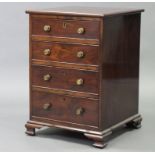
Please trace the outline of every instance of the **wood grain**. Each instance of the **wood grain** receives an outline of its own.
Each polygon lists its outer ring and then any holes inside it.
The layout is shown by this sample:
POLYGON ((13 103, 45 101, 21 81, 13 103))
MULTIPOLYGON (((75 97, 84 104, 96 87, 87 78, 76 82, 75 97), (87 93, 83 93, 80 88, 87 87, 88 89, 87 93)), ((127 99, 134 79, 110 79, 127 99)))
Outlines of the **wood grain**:
POLYGON ((85 71, 81 71, 70 69, 65 69, 53 67, 36 66, 32 66, 32 84, 37 86, 41 86, 49 88, 57 88, 70 90, 77 91, 94 93, 98 93, 99 88, 98 81, 99 79, 98 74, 97 72, 85 71), (84 82, 83 85, 78 85, 77 86, 76 81, 81 78, 85 81, 84 82), (45 82, 43 78, 45 74, 46 76, 48 73, 51 77, 50 80, 46 81, 45 82))
POLYGON ((61 68, 68 69, 83 70, 87 71, 98 72, 99 70, 99 66, 97 65, 84 64, 72 63, 63 62, 55 61, 49 61, 34 59, 31 60, 32 65, 45 66, 49 66, 61 68))
POLYGON ((46 17, 47 18, 37 17, 33 17, 32 15, 32 34, 35 35, 43 35, 52 36, 63 37, 80 38, 90 38, 94 39, 99 38, 99 29, 100 23, 97 21, 85 21, 67 20, 56 20, 46 17), (47 32, 44 31, 43 28, 46 25, 50 25, 51 27, 51 31, 47 32), (84 33, 82 34, 78 34, 77 32, 78 28, 82 28, 81 27, 85 29, 84 33), (65 28, 63 27, 64 23, 66 24, 65 28))
POLYGON ((42 117, 50 119, 56 119, 61 121, 65 121, 83 124, 89 125, 98 126, 98 114, 97 116, 98 110, 98 104, 95 100, 83 99, 71 97, 67 97, 67 96, 53 94, 49 93, 33 91, 32 94, 32 100, 33 110, 32 115, 35 116, 42 117), (76 110, 81 107, 85 110, 84 111, 83 114, 79 115, 76 115, 76 110), (42 106, 46 103, 50 103, 51 105, 51 106, 48 110, 44 110, 42 106))
POLYGON ((140 14, 135 14, 131 15, 114 17, 104 18, 104 29, 103 38, 104 42, 102 60, 102 71, 101 69, 102 75, 102 98, 103 102, 102 107, 102 128, 104 129, 108 128, 113 125, 118 123, 129 117, 138 113, 138 109, 139 75, 139 49, 140 27, 140 14))
POLYGON ((46 42, 38 42, 34 41, 33 43, 32 41, 32 59, 44 60, 49 61, 55 61, 71 63, 82 64, 98 65, 99 61, 99 55, 98 57, 99 51, 99 47, 97 46, 79 45, 74 44, 70 44, 66 43, 67 44, 62 43, 46 42), (84 57, 82 58, 77 57, 77 55, 79 51, 82 51, 84 53, 84 57), (49 49, 51 53, 49 54, 51 55, 44 55, 43 51, 46 49, 49 49), (94 58, 95 56, 95 60, 94 58))
POLYGON ((55 42, 70 43, 74 43, 84 45, 91 45, 89 46, 99 45, 99 41, 100 43, 99 39, 91 39, 81 38, 77 38, 61 37, 56 36, 42 35, 32 35, 31 38, 32 41, 38 41, 51 42, 55 42))
POLYGON ((87 98, 94 100, 99 100, 99 94, 84 92, 75 91, 71 90, 62 89, 58 88, 60 89, 50 88, 45 87, 32 85, 32 90, 41 91, 49 93, 59 94, 60 95, 64 95, 72 97, 87 98))

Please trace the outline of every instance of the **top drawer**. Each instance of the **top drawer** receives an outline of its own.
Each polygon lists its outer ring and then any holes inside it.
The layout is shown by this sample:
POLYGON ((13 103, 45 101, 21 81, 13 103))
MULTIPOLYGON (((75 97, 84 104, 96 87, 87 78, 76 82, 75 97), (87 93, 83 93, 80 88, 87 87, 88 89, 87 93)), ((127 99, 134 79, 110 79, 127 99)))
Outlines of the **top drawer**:
POLYGON ((32 35, 44 35, 51 36, 64 37, 81 38, 98 39, 99 37, 100 26, 100 22, 98 21, 89 21, 73 20, 57 19, 53 19, 47 16, 44 17, 32 16, 32 35))

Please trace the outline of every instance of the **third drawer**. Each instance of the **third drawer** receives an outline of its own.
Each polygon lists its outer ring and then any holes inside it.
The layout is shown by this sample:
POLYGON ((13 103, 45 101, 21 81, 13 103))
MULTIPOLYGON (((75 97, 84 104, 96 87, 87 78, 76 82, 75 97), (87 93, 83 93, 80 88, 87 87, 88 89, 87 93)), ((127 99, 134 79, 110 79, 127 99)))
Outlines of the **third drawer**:
POLYGON ((87 71, 81 70, 67 69, 54 67, 40 66, 33 65, 32 68, 31 73, 32 85, 50 88, 63 89, 75 91, 85 92, 98 94, 99 86, 99 82, 98 84, 99 78, 98 72, 87 71))

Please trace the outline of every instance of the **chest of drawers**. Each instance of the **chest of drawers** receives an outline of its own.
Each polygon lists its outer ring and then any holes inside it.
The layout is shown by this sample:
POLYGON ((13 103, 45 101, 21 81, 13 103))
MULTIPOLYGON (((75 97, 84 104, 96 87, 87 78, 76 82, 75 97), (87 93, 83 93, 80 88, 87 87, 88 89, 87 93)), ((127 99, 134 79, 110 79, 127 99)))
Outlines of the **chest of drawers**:
POLYGON ((129 127, 139 128, 141 124, 142 119, 138 111, 138 94, 139 72, 139 56, 140 34, 140 19, 142 10, 133 10, 98 8, 83 8, 72 7, 70 8, 60 8, 48 10, 28 10, 30 25, 30 31, 29 35, 30 45, 29 59, 30 65, 30 119, 26 124, 26 133, 30 135, 35 135, 35 129, 45 127, 43 126, 60 128, 82 132, 87 137, 94 141, 94 146, 102 148, 105 146, 105 137, 111 134, 117 128, 125 125, 129 127))

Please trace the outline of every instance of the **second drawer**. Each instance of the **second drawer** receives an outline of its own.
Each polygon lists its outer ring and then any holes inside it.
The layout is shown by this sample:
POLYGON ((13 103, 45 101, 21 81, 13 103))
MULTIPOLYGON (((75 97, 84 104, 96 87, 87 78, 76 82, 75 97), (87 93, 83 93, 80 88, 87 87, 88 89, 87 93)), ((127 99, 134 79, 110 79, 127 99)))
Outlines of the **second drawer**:
POLYGON ((32 85, 40 86, 44 87, 60 89, 63 89, 77 91, 94 93, 98 94, 99 86, 98 84, 99 78, 98 72, 86 71, 82 70, 66 69, 53 67, 37 66, 34 65, 33 64, 31 73, 32 77, 32 85))
POLYGON ((98 64, 98 59, 99 47, 97 46, 80 45, 72 44, 59 43, 49 42, 34 42, 36 41, 32 42, 32 59, 44 60, 49 61, 55 61, 72 63, 85 64, 99 65, 98 64))

